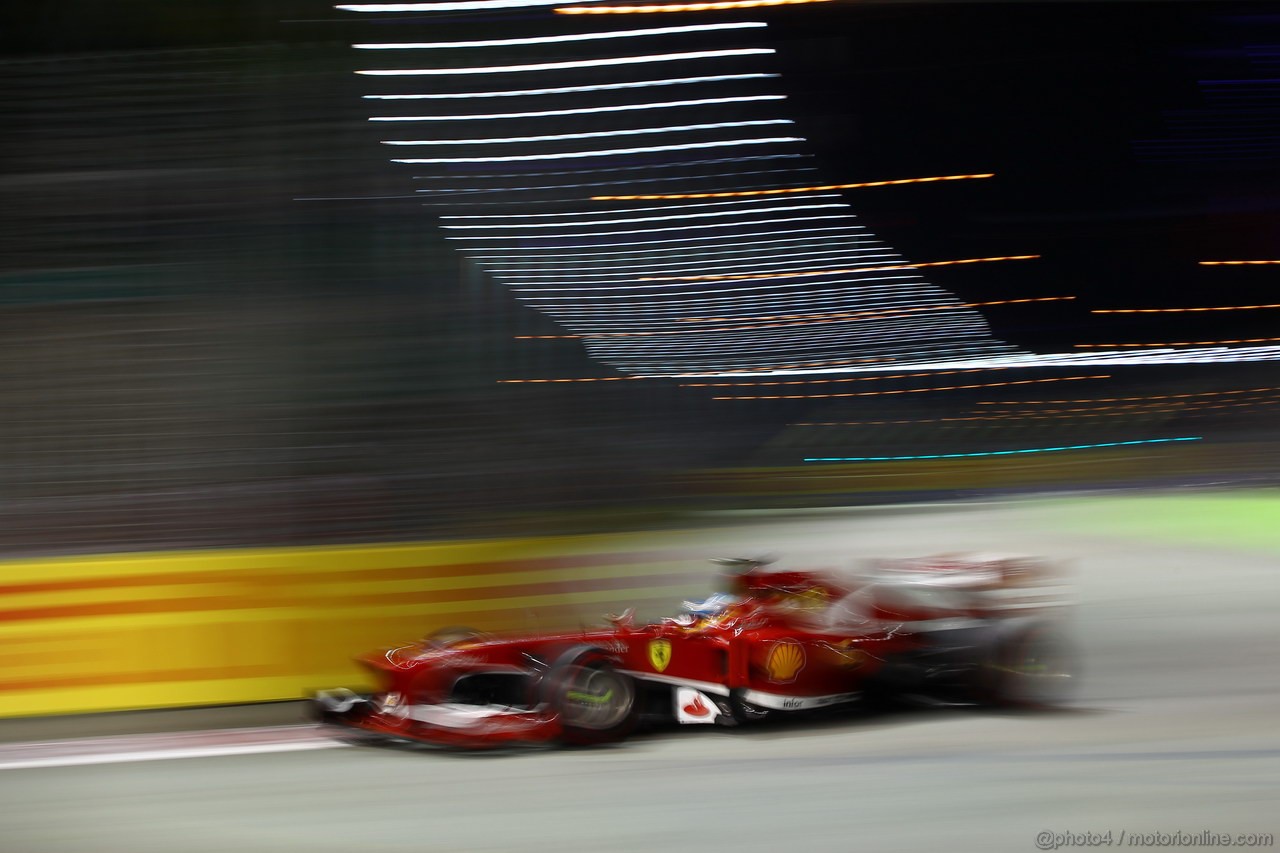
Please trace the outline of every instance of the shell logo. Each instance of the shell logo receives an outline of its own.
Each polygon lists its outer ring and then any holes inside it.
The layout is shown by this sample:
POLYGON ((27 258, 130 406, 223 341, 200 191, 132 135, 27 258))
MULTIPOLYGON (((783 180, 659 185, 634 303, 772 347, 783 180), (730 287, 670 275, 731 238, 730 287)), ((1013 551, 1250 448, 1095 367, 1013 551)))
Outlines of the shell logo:
POLYGON ((771 680, 778 683, 787 683, 795 680, 798 674, 803 668, 806 662, 805 652, 801 644, 793 640, 784 640, 774 644, 769 653, 766 660, 766 669, 771 680))

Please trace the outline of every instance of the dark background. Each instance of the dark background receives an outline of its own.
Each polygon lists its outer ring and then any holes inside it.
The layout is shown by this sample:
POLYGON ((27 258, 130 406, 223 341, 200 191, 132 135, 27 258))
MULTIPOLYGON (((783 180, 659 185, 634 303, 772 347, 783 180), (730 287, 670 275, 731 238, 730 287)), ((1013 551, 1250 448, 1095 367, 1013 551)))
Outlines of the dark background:
MULTIPOLYGON (((0 12, 0 346, 0 501, 7 519, 0 546, 12 552, 473 535, 611 524, 610 512, 708 506, 683 475, 703 468, 792 465, 812 453, 933 453, 1192 433, 1222 442, 1275 437, 1274 417, 1265 405, 1179 422, 1025 423, 981 431, 881 428, 812 439, 797 420, 931 418, 966 410, 978 396, 942 393, 883 404, 728 403, 670 381, 561 386, 499 384, 499 379, 610 376, 573 342, 515 342, 514 336, 558 331, 464 263, 444 242, 406 175, 375 142, 351 45, 377 28, 316 2, 76 0, 54 4, 6 4, 0 12)), ((919 261, 1036 253, 1042 260, 931 271, 930 279, 968 301, 1074 295, 1076 302, 986 309, 996 336, 1037 352, 1068 351, 1074 343, 1280 337, 1279 311, 1134 317, 1089 315, 1092 308, 1278 303, 1275 268, 1196 267, 1196 260, 1277 257, 1277 151, 1280 139, 1280 7, 1273 3, 863 2, 763 10, 789 106, 827 181, 845 182, 993 171, 995 180, 857 190, 847 196, 868 227, 905 256, 919 261)), ((1276 370, 1265 365, 1119 369, 1098 396, 1275 385, 1276 370)))

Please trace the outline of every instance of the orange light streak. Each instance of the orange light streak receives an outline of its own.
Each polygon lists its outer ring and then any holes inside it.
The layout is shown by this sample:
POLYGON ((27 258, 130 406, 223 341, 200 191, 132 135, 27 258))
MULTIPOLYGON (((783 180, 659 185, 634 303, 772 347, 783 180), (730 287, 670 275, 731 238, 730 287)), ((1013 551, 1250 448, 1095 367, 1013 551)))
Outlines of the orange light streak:
POLYGON ((1013 369, 1009 367, 995 367, 991 368, 977 368, 897 374, 888 374, 864 377, 800 380, 789 380, 713 383, 680 383, 680 387, 699 387, 722 388, 803 385, 875 381, 895 379, 964 374, 1013 369))
POLYGON ((712 400, 776 400, 844 398, 925 393, 937 391, 962 390, 997 387, 1086 380, 1091 379, 1108 379, 1111 375, 1085 375, 1078 376, 1025 380, 1015 380, 993 383, 983 383, 916 389, 901 389, 897 390, 819 394, 739 396, 716 396, 712 400))
POLYGON ((1280 387, 1272 386, 1255 388, 1202 392, 1191 392, 1178 394, 1150 395, 1104 398, 1046 400, 988 401, 980 401, 975 405, 1030 405, 1049 404, 1058 405, 1088 403, 1107 403, 1152 400, 1175 400, 1204 397, 1259 393, 1280 391, 1280 387))
POLYGON ((866 182, 792 188, 780 188, 761 190, 666 194, 620 195, 606 195, 590 197, 594 201, 677 200, 742 197, 752 197, 886 186, 974 179, 982 179, 994 177, 994 173, 983 173, 873 181, 866 182))
POLYGON ((1267 338, 1237 339, 1210 341, 1196 341, 1153 343, 1117 343, 1095 344, 1073 344, 1077 348, 1087 349, 1110 348, 1145 348, 1191 346, 1207 346, 1214 345, 1264 343, 1280 341, 1280 337, 1269 337, 1267 338))
MULTIPOLYGON (((858 312, 839 312, 809 315, 782 315, 797 318, 792 322, 778 322, 755 325, 728 326, 707 328, 638 332, 596 333, 579 335, 556 335, 514 336, 515 340, 561 340, 667 336, 784 328, 851 321, 855 320, 892 317, 917 312, 1054 301, 1075 300, 1074 296, 1003 300, 931 306, 909 306, 901 308, 876 309, 858 312)), ((678 322, 733 322, 730 318, 696 318, 678 320, 678 322)), ((783 318, 745 318, 765 320, 783 318)))
POLYGON ((829 2, 831 0, 716 0, 716 2, 629 6, 558 7, 553 10, 559 14, 582 15, 693 12, 751 8, 829 2))
POLYGON ((1280 308, 1280 303, 1275 304, 1267 304, 1232 306, 1176 308, 1115 309, 1093 309, 1090 313, 1103 314, 1133 314, 1166 313, 1213 312, 1280 308))
POLYGON ((1197 263, 1200 265, 1210 266, 1225 265, 1235 266, 1242 265, 1280 265, 1280 260, 1224 260, 1220 261, 1201 261, 1197 263))
POLYGON ((667 277, 639 277, 637 281, 725 281, 776 278, 807 277, 824 275, 897 270, 969 264, 1000 261, 1036 259, 1042 257, 1037 254, 1027 255, 990 257, 891 265, 820 270, 801 272, 764 273, 720 276, 715 275, 667 277))

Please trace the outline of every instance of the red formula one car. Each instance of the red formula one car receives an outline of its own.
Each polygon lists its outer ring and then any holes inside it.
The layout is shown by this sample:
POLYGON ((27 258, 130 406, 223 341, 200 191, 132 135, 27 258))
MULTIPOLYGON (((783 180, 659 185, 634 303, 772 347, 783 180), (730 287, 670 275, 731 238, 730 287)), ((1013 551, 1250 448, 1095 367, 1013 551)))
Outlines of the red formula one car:
POLYGON ((455 629, 359 659, 376 674, 380 689, 368 696, 344 689, 322 691, 313 698, 312 709, 322 722, 392 738, 456 746, 489 747, 515 742, 592 743, 622 738, 640 723, 665 720, 688 724, 730 725, 851 705, 875 697, 902 698, 931 703, 1053 705, 1064 699, 1076 669, 1064 632, 1068 600, 1064 579, 1051 565, 1033 558, 971 555, 880 562, 854 577, 819 571, 775 571, 757 559, 724 559, 721 590, 703 603, 687 603, 679 615, 637 625, 631 612, 609 618, 609 627, 572 633, 496 637, 455 629))

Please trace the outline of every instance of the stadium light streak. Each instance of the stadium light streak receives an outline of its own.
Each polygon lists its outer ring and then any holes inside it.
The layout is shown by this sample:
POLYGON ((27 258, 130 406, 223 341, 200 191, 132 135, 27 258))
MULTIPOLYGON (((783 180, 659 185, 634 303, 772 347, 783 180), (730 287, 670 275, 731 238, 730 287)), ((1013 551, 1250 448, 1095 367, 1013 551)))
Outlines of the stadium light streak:
POLYGON ((517 137, 495 137, 460 139, 408 140, 383 140, 380 144, 398 146, 481 145, 571 140, 698 131, 745 127, 795 124, 791 119, 769 119, 734 122, 728 122, 603 131, 579 133, 517 137))
POLYGON ((523 118, 535 118, 649 110, 725 104, 783 100, 786 95, 756 95, 684 100, 643 104, 636 104, 512 113, 482 114, 470 115, 462 114, 435 116, 376 116, 367 119, 372 122, 424 122, 493 120, 523 118))
POLYGON ((702 383, 679 383, 679 387, 714 388, 781 386, 875 381, 966 374, 1011 369, 1004 367, 997 368, 972 368, 941 371, 931 371, 895 374, 884 374, 875 376, 804 380, 786 380, 702 383))
POLYGON ((814 272, 802 272, 788 273, 784 272, 722 276, 715 275, 683 277, 657 277, 639 279, 646 281, 666 281, 675 280, 690 281, 745 280, 764 278, 807 277, 831 274, 844 274, 871 271, 882 271, 947 266, 999 261, 1037 259, 1041 255, 1018 255, 916 263, 887 266, 859 268, 831 269, 814 272))
MULTIPOLYGON (((593 287, 614 284, 624 281, 639 281, 635 271, 627 268, 642 266, 671 266, 692 263, 687 259, 669 263, 642 265, 618 265, 617 269, 628 270, 624 272, 572 272, 564 271, 542 274, 500 269, 492 270, 482 265, 493 277, 509 285, 528 284, 532 286, 563 284, 587 284, 593 287)), ((747 264, 740 258, 724 258, 703 262, 700 267, 721 267, 729 269, 747 264)), ((896 253, 875 252, 869 249, 861 251, 868 257, 896 253)), ((609 269, 609 267, 577 267, 569 266, 568 270, 580 269, 597 270, 609 269)), ((842 255, 858 254, 860 250, 843 250, 842 255)), ((793 266, 796 261, 788 260, 777 262, 793 266)), ((733 322, 741 322, 755 318, 742 318, 733 322)), ((759 266, 757 262, 749 265, 759 266)))
MULTIPOLYGON (((567 290, 580 291, 592 291, 572 296, 520 296, 525 302, 563 301, 576 299, 581 300, 614 300, 632 298, 639 294, 599 295, 593 291, 606 290, 633 289, 614 287, 588 288, 512 288, 517 293, 553 293, 567 290)), ((755 287, 737 288, 726 297, 724 290, 672 291, 644 294, 651 299, 674 295, 682 297, 693 297, 705 295, 714 295, 720 298, 710 301, 731 302, 751 298, 750 291, 770 291, 779 289, 806 286, 794 284, 790 285, 763 285, 755 287)), ((892 281, 911 280, 909 276, 887 276, 874 279, 870 281, 892 281)), ((835 282, 832 284, 861 284, 861 281, 850 280, 843 282, 835 282)), ((889 289, 889 285, 877 285, 877 289, 889 289)), ((678 302, 663 304, 680 304, 678 302)))
MULTIPOLYGON (((668 176, 649 178, 632 178, 624 180, 603 181, 578 184, 528 185, 520 186, 471 188, 419 188, 414 191, 420 194, 451 194, 456 197, 450 200, 450 205, 476 206, 483 205, 488 206, 506 204, 506 202, 482 201, 473 201, 455 196, 468 196, 504 193, 576 189, 580 188, 610 185, 666 182, 683 179, 682 177, 668 176)), ((809 170, 809 166, 802 169, 761 170, 734 173, 727 173, 705 176, 709 178, 739 177, 749 175, 780 173, 804 170, 809 170)), ((577 195, 570 198, 550 199, 540 199, 533 203, 555 203, 571 201, 580 201, 577 195)))
POLYGON ((356 74, 367 76, 437 76, 510 73, 577 69, 689 60, 768 55, 775 53, 774 49, 760 48, 741 48, 608 58, 501 66, 478 66, 450 68, 372 70, 357 70, 356 74))
POLYGON ((1274 405, 1276 401, 1256 401, 1252 402, 1223 404, 1193 403, 1171 406, 1166 404, 1147 407, 1119 407, 1122 411, 1078 409, 1037 411, 1031 410, 1014 410, 984 415, 915 419, 825 422, 796 422, 789 425, 799 427, 816 427, 923 424, 928 423, 983 422, 1017 420, 1047 420, 1058 421, 1097 418, 1126 417, 1132 418, 1136 415, 1179 413, 1194 415, 1207 411, 1234 408, 1252 408, 1259 405, 1274 405))
MULTIPOLYGON (((1076 297, 1046 297, 1046 298, 981 302, 955 303, 932 305, 910 305, 894 308, 881 308, 855 312, 814 315, 806 319, 734 326, 701 327, 686 330, 680 329, 648 332, 591 334, 584 337, 649 336, 695 334, 714 332, 792 328, 884 319, 898 319, 906 315, 932 311, 953 311, 997 305, 1036 302, 1071 300, 1076 297)), ((675 322, 688 323, 689 319, 680 319, 675 322)), ((732 319, 720 322, 734 322, 732 319)))
MULTIPOLYGON (((485 172, 466 175, 466 179, 481 180, 509 177, 514 178, 525 178, 546 175, 590 175, 640 171, 645 172, 659 171, 676 168, 693 168, 710 165, 770 160, 786 160, 811 159, 812 155, 801 153, 775 153, 757 155, 677 161, 666 160, 635 166, 605 166, 590 164, 567 170, 551 172, 508 173, 491 173, 485 172)), ((437 174, 428 176, 418 175, 413 176, 413 180, 457 180, 463 177, 455 174, 437 174)), ((814 171, 815 167, 796 167, 796 170, 814 171)))
MULTIPOLYGON (((848 204, 836 203, 811 205, 790 206, 762 209, 756 208, 752 209, 678 214, 617 219, 573 222, 524 223, 493 225, 441 225, 442 230, 494 230, 533 229, 567 227, 591 227, 603 225, 610 225, 737 216, 748 216, 763 213, 786 212, 798 210, 811 210, 847 208, 848 204)), ((605 235, 618 232, 601 232, 605 235)))
POLYGON ((986 388, 1112 378, 1107 374, 1004 381, 991 383, 980 383, 924 388, 858 392, 840 392, 820 394, 714 396, 712 400, 733 401, 784 400, 845 398, 878 396, 889 396, 959 390, 968 390, 986 388))
POLYGON ((433 164, 501 162, 522 162, 543 160, 576 159, 631 154, 686 150, 747 145, 804 142, 805 139, 797 137, 773 137, 769 138, 751 138, 658 146, 527 155, 518 155, 486 157, 394 159, 390 162, 406 164, 433 164))
POLYGON ((631 14, 696 12, 741 9, 829 2, 831 0, 714 0, 707 2, 680 4, 664 4, 652 5, 583 7, 579 6, 557 7, 554 11, 558 14, 578 15, 589 14, 631 14))
MULTIPOLYGON (((871 319, 901 319, 903 315, 922 310, 959 310, 968 306, 952 304, 935 306, 916 306, 865 312, 867 316, 828 320, 731 326, 720 326, 633 332, 591 332, 566 336, 538 336, 538 339, 555 339, 572 338, 593 340, 600 339, 669 337, 673 336, 694 337, 723 333, 746 331, 786 329, 871 319)), ((531 339, 518 337, 515 339, 531 339)))
POLYGON ((497 384, 562 384, 628 381, 637 381, 652 378, 643 376, 625 376, 621 377, 568 378, 540 379, 496 380, 497 384))
POLYGON ((640 88, 736 81, 754 79, 768 79, 780 77, 775 73, 744 73, 740 74, 711 75, 589 85, 461 93, 397 94, 379 94, 363 95, 363 99, 386 100, 425 100, 536 96, 581 93, 640 88))
MULTIPOLYGON (((638 229, 619 231, 600 232, 595 236, 610 236, 634 234, 645 234, 713 228, 728 228, 746 226, 753 226, 783 222, 817 221, 831 219, 852 218, 847 215, 828 215, 826 216, 796 217, 733 223, 718 223, 648 229, 638 229)), ((487 240, 508 238, 512 235, 494 235, 490 236, 447 236, 448 240, 487 240)), ((570 238, 588 236, 580 233, 568 234, 544 234, 536 235, 540 239, 570 238)))
POLYGON ((1229 266, 1252 265, 1275 265, 1280 264, 1280 260, 1218 260, 1216 261, 1199 261, 1197 265, 1210 266, 1217 266, 1222 265, 1229 266))
MULTIPOLYGON (((592 271, 575 273, 564 272, 543 274, 535 271, 546 267, 508 270, 504 269, 488 270, 489 264, 482 265, 497 279, 525 276, 530 279, 562 278, 563 279, 600 277, 634 277, 636 270, 650 270, 654 268, 686 265, 690 263, 692 258, 729 254, 743 254, 729 249, 721 252, 689 253, 679 261, 657 262, 642 264, 614 264, 603 266, 572 266, 568 268, 592 271)), ((827 254, 845 255, 868 250, 846 249, 834 249, 813 252, 779 253, 777 257, 798 258, 827 254)), ((724 266, 731 267, 745 265, 758 266, 760 262, 748 262, 740 257, 699 262, 700 266, 724 266)), ((793 260, 778 260, 779 264, 795 263, 793 260)))
POLYGON ((452 0, 452 2, 435 2, 372 4, 346 4, 334 6, 338 10, 365 13, 458 11, 481 11, 496 9, 551 6, 564 0, 452 0))
POLYGON ((651 350, 657 347, 667 349, 680 348, 685 350, 715 348, 723 348, 727 344, 748 343, 757 348, 768 343, 777 342, 792 346, 803 341, 817 341, 829 345, 843 345, 842 341, 856 341, 864 346, 873 343, 899 344, 907 340, 920 340, 932 337, 940 330, 947 330, 953 338, 961 329, 980 330, 985 326, 979 318, 970 318, 954 322, 909 323, 901 319, 884 323, 875 328, 824 334, 783 332, 775 330, 754 331, 748 334, 719 330, 699 330, 685 334, 681 340, 673 342, 666 340, 656 341, 638 334, 628 334, 625 340, 617 340, 606 334, 584 333, 581 338, 589 343, 604 342, 617 345, 610 348, 618 351, 651 350))
MULTIPOLYGON (((708 322, 719 323, 750 320, 756 321, 799 320, 835 318, 860 315, 864 313, 888 310, 894 311, 929 310, 934 306, 924 306, 918 307, 906 306, 902 308, 882 309, 870 309, 849 314, 800 314, 729 318, 686 318, 679 322, 708 322)), ((1025 298, 963 303, 956 303, 960 307, 984 307, 988 306, 1076 300, 1075 296, 1025 298)))
POLYGON ((1010 450, 957 453, 896 456, 832 457, 806 457, 803 461, 807 463, 818 462, 842 462, 897 461, 1005 456, 1117 447, 1203 440, 1202 436, 1137 440, 1010 450))
POLYGON ((593 196, 593 201, 641 200, 668 200, 774 195, 812 191, 822 191, 934 182, 989 178, 994 177, 994 173, 957 175, 877 181, 796 188, 779 188, 763 190, 694 193, 647 195, 637 195, 593 196))
POLYGON ((1256 388, 1203 392, 1190 392, 1177 394, 1147 395, 1100 398, 1040 400, 994 401, 980 401, 976 405, 992 406, 999 405, 1065 405, 1095 403, 1109 403, 1143 401, 1162 401, 1261 393, 1268 393, 1280 391, 1280 386, 1265 386, 1256 388))
POLYGON ((1090 313, 1103 314, 1141 314, 1164 313, 1188 313, 1234 311, 1247 310, 1270 309, 1280 308, 1280 304, 1259 304, 1254 305, 1202 307, 1179 308, 1114 309, 1093 309, 1090 313))
MULTIPOLYGON (((664 319, 658 312, 664 309, 669 315, 677 312, 737 309, 757 311, 775 306, 789 306, 793 304, 833 302, 850 298, 855 290, 860 298, 892 297, 901 293, 903 277, 889 276, 877 280, 888 283, 867 285, 859 283, 852 287, 843 286, 811 290, 797 293, 786 288, 755 287, 750 289, 740 288, 730 291, 716 290, 693 292, 667 292, 601 297, 594 297, 605 301, 595 305, 585 301, 573 302, 574 297, 549 297, 552 302, 569 303, 545 307, 560 317, 572 311, 578 315, 614 317, 643 315, 651 319, 664 319), (628 308, 641 310, 623 311, 628 308), (787 292, 773 292, 780 289, 787 292), (630 299, 639 301, 620 301, 630 299)), ((525 302, 544 302, 547 297, 517 296, 525 302)), ((1084 359, 1088 354, 1065 354, 1065 358, 1084 359)), ((585 300, 593 298, 588 295, 579 298, 585 300)))
MULTIPOLYGON (((669 206, 646 207, 604 211, 577 211, 553 213, 521 214, 441 215, 441 220, 515 219, 548 218, 560 218, 568 216, 597 216, 694 209, 702 209, 712 207, 722 207, 754 203, 758 200, 750 199, 748 200, 727 201, 669 206)), ((769 206, 747 209, 762 210, 797 209, 769 206)), ((811 198, 838 198, 833 194, 814 196, 811 198)), ((594 222, 603 222, 606 220, 594 220, 594 222)), ((841 204, 843 208, 848 204, 841 204)))
POLYGON ((1280 341, 1280 337, 1266 337, 1262 338, 1239 339, 1210 341, 1194 341, 1155 343, 1118 343, 1096 344, 1073 344, 1074 347, 1084 349, 1126 348, 1161 348, 1191 346, 1215 346, 1254 343, 1267 343, 1280 341))
MULTIPOLYGON (((523 254, 552 249, 562 249, 594 248, 587 245, 556 247, 486 247, 483 251, 521 251, 516 255, 484 255, 470 254, 465 256, 472 259, 517 259, 522 263, 530 260, 557 259, 575 257, 593 258, 609 256, 641 254, 650 255, 656 250, 651 248, 619 251, 545 255, 541 254, 523 254)), ((765 236, 777 234, 801 234, 801 237, 786 237, 770 240, 744 242, 734 239, 733 246, 760 245, 812 240, 815 233, 836 231, 845 232, 865 231, 865 225, 842 225, 810 229, 791 229, 779 231, 765 231, 739 235, 737 237, 765 236)), ((623 246, 667 246, 675 248, 672 244, 726 239, 726 235, 695 236, 687 239, 670 239, 651 241, 635 241, 620 243, 600 244, 600 248, 623 246)), ((827 234, 822 239, 842 237, 856 238, 863 235, 853 233, 835 235, 827 234)))
POLYGON ((727 23, 649 28, 645 29, 572 34, 560 34, 552 36, 446 42, 384 43, 363 43, 351 45, 356 49, 373 50, 477 48, 593 41, 626 38, 758 28, 768 27, 765 22, 733 22, 727 23))

